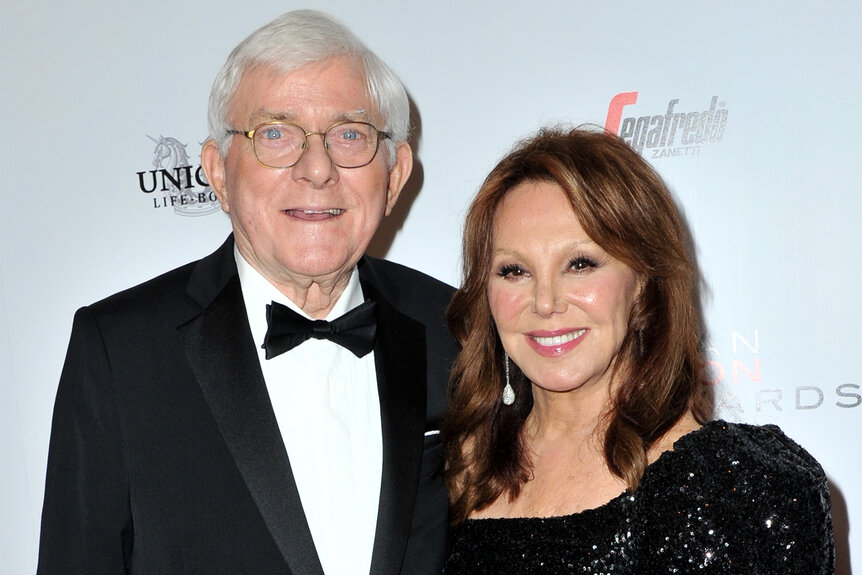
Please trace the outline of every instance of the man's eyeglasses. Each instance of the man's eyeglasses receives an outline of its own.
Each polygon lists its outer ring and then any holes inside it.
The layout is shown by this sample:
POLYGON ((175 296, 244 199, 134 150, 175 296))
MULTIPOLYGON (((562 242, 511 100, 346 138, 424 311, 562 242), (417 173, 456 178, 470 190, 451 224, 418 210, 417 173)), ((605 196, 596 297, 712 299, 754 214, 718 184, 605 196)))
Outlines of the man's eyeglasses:
POLYGON ((234 130, 226 130, 231 135, 241 134, 250 139, 257 159, 262 165, 272 168, 289 168, 298 162, 307 146, 309 135, 321 135, 327 153, 334 164, 342 168, 358 168, 369 164, 376 155, 381 139, 391 138, 391 134, 379 130, 369 123, 352 121, 335 123, 324 132, 307 132, 304 128, 289 122, 272 121, 263 123, 248 131, 234 130))

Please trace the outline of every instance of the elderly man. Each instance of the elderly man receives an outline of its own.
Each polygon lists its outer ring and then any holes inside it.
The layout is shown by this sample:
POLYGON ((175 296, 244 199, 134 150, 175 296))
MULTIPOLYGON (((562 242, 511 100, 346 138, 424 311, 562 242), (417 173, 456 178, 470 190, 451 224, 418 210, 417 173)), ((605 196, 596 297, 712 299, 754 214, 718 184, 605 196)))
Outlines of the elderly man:
POLYGON ((438 574, 446 546, 447 504, 442 479, 442 450, 438 434, 449 366, 456 350, 443 322, 451 288, 416 271, 362 255, 384 216, 390 212, 412 170, 406 91, 386 65, 339 23, 318 12, 288 13, 252 34, 233 51, 213 84, 209 114, 211 136, 202 149, 202 165, 232 224, 233 235, 212 255, 78 311, 56 401, 49 457, 39 562, 39 574, 159 573, 246 574, 438 574))

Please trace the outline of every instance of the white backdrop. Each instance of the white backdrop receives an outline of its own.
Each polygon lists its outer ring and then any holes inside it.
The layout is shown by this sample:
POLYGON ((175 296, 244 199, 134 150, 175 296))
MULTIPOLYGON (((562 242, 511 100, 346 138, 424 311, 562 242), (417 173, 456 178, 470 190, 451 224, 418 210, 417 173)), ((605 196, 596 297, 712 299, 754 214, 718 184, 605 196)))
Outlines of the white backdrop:
POLYGON ((862 457, 857 446, 862 412, 862 307, 859 303, 862 199, 856 185, 862 157, 859 32, 862 27, 862 2, 838 0, 823 4, 753 1, 740 2, 542 1, 407 2, 400 0, 257 1, 43 2, 7 0, 0 7, 0 255, 0 574, 34 572, 52 404, 75 309, 216 249, 230 229, 226 215, 196 203, 184 211, 171 208, 208 191, 193 179, 206 129, 205 108, 211 80, 231 48, 255 28, 288 9, 323 8, 346 22, 393 67, 406 84, 415 108, 417 168, 400 205, 372 250, 456 284, 459 273, 460 230, 466 205, 491 167, 516 139, 549 122, 605 124, 610 112, 672 187, 692 231, 706 284, 704 301, 722 416, 734 420, 777 424, 821 460, 832 485, 840 575, 862 571, 862 457), (193 182, 183 181, 186 200, 163 191, 160 168, 174 174, 172 155, 155 164, 160 141, 165 152, 187 154, 193 182), (684 114, 673 137, 659 128, 673 123, 673 114, 684 114))

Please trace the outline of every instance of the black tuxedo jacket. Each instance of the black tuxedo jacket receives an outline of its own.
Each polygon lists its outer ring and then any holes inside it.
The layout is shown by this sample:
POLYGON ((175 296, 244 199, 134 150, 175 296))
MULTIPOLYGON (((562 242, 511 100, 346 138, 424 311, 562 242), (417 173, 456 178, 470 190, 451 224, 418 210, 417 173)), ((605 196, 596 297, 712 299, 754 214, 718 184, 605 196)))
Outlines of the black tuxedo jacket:
MULTIPOLYGON (((301 505, 288 458, 268 396, 247 319, 233 253, 232 237, 216 253, 77 312, 55 404, 42 522, 38 574, 56 574, 323 574, 301 505)), ((364 296, 378 302, 378 334, 374 350, 382 418, 383 474, 371 573, 385 575, 439 574, 446 550, 447 502, 441 475, 444 456, 437 431, 444 408, 448 371, 456 350, 444 322, 444 310, 453 292, 449 286, 397 264, 365 257, 358 266, 364 296)))

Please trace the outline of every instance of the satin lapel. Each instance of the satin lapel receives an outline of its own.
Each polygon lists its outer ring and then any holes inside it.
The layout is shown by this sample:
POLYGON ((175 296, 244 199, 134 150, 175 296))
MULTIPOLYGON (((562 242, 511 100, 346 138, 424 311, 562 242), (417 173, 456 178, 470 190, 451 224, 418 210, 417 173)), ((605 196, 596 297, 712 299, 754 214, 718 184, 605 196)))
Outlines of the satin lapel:
POLYGON ((238 275, 234 274, 201 314, 179 328, 185 342, 187 355, 224 439, 263 518, 293 573, 324 575, 322 570, 305 517, 290 465, 265 385, 245 312, 238 275))
POLYGON ((378 301, 378 333, 374 351, 379 393, 383 441, 383 468, 378 516, 371 568, 371 575, 397 575, 400 571, 410 532, 420 473, 424 438, 427 395, 426 384, 425 326, 400 313, 388 304, 370 284, 362 281, 364 297, 378 301))

